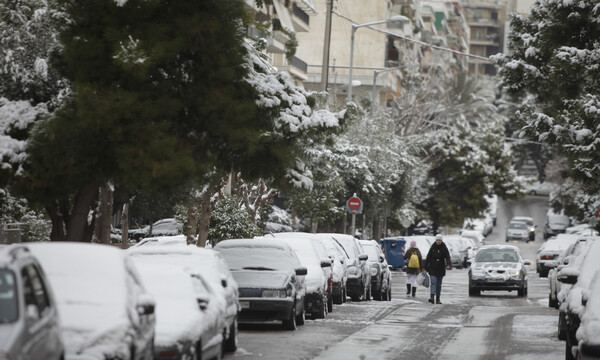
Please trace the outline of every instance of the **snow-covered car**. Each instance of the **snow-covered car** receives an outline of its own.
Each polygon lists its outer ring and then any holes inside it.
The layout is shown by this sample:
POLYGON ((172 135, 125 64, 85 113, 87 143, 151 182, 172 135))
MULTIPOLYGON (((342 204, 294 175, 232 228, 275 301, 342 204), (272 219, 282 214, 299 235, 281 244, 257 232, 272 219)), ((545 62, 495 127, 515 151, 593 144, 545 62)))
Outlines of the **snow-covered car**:
POLYGON ((582 304, 583 308, 581 312, 579 328, 576 333, 577 342, 577 346, 574 350, 577 359, 600 359, 600 340, 599 336, 600 322, 600 269, 595 272, 591 282, 589 290, 584 292, 582 296, 582 304))
POLYGON ((433 231, 433 227, 431 221, 429 220, 423 219, 425 220, 422 220, 418 223, 416 225, 413 229, 412 232, 413 235, 427 235, 432 233, 433 231))
POLYGON ((523 222, 527 224, 529 233, 528 232, 530 241, 535 241, 535 229, 537 228, 532 217, 520 216, 514 216, 516 217, 512 217, 510 221, 511 223, 517 221, 523 222))
POLYGON ((155 300, 146 289, 134 264, 125 251, 112 246, 86 243, 49 242, 51 243, 28 243, 27 246, 38 259, 43 267, 55 295, 61 322, 62 336, 66 350, 65 358, 90 359, 153 359, 155 328, 155 300))
POLYGON ((331 270, 332 260, 325 254, 320 255, 307 234, 283 233, 269 234, 269 235, 288 244, 296 253, 302 265, 306 267, 308 272, 305 278, 306 287, 305 304, 305 310, 308 315, 315 319, 322 319, 326 317, 329 309, 328 305, 331 297, 331 292, 332 275, 331 270))
POLYGON ((176 235, 174 236, 168 236, 150 237, 144 238, 129 248, 149 247, 156 246, 187 245, 187 239, 185 235, 176 235))
POLYGON ((469 218, 470 219, 465 219, 463 225, 462 229, 467 229, 480 231, 483 235, 485 237, 491 233, 493 229, 493 220, 490 218, 477 218, 473 219, 469 218))
POLYGON ((359 240, 362 247, 368 256, 367 263, 370 269, 371 275, 371 292, 374 300, 382 300, 389 301, 391 300, 392 280, 392 275, 380 246, 375 240, 359 240))
POLYGON ((61 337, 60 321, 57 307, 53 293, 42 267, 34 255, 23 245, 0 246, 0 339, 0 359, 64 360, 64 346, 61 337))
POLYGON ((128 238, 138 241, 143 238, 147 237, 168 236, 173 236, 177 235, 182 234, 183 230, 183 224, 179 221, 173 218, 162 219, 155 222, 150 227, 150 225, 137 229, 130 229, 128 232, 128 238))
POLYGON ((225 315, 224 338, 223 347, 226 352, 234 352, 237 348, 237 342, 238 328, 237 317, 240 310, 238 286, 230 271, 226 262, 220 253, 211 249, 201 248, 194 246, 183 245, 178 247, 168 246, 157 246, 142 248, 129 248, 128 253, 132 256, 153 256, 168 257, 182 266, 191 274, 200 274, 216 294, 219 298, 214 300, 223 310, 225 315))
POLYGON ((185 358, 212 359, 221 357, 226 326, 225 321, 226 313, 224 301, 220 298, 205 279, 203 275, 189 265, 190 260, 188 254, 177 253, 177 248, 158 248, 129 252, 130 257, 137 267, 143 282, 156 301, 156 312, 155 359, 174 358, 185 358))
POLYGON ((368 259, 368 255, 362 252, 357 239, 350 235, 343 234, 331 233, 330 236, 332 237, 342 246, 349 257, 347 267, 348 271, 347 294, 353 301, 370 300, 371 291, 370 282, 370 270, 367 266, 366 261, 368 259))
POLYGON ((558 294, 562 287, 562 283, 557 280, 557 273, 565 267, 568 266, 572 259, 578 256, 587 239, 586 237, 582 237, 577 241, 569 246, 556 260, 548 261, 554 263, 548 274, 549 290, 549 301, 548 303, 549 307, 559 308, 560 302, 558 298, 558 294))
POLYGON ((453 269, 454 268, 462 268, 464 259, 463 255, 461 255, 461 251, 458 243, 454 242, 447 242, 445 236, 444 238, 444 242, 446 245, 449 251, 450 256, 453 269))
POLYGON ((485 242, 485 238, 481 231, 476 230, 464 229, 460 229, 459 234, 463 237, 469 238, 474 241, 476 246, 476 250, 482 246, 483 246, 485 242))
POLYGON ((588 224, 579 224, 577 225, 571 226, 565 229, 565 233, 568 234, 575 234, 585 236, 597 236, 600 234, 588 224))
POLYGON ((529 234, 529 228, 527 224, 523 222, 519 221, 512 221, 508 224, 506 232, 505 241, 508 242, 512 240, 518 240, 522 241, 523 240, 528 243, 530 241, 529 234))
POLYGON ((342 245, 335 240, 328 234, 317 234, 314 234, 317 241, 321 242, 324 246, 329 257, 333 259, 332 268, 333 273, 332 292, 333 304, 341 304, 346 301, 347 293, 348 270, 347 269, 349 257, 342 245))
MULTIPOLYGON (((468 266, 467 261, 474 256, 473 247, 471 241, 466 238, 459 235, 446 235, 442 238, 444 243, 449 244, 457 249, 459 253, 459 263, 456 267, 462 268, 468 266)), ((455 266, 453 263, 453 267, 455 266)))
POLYGON ((555 190, 558 188, 558 184, 549 182, 544 182, 534 181, 526 186, 525 192, 529 195, 535 196, 538 195, 543 196, 547 196, 551 194, 555 190))
POLYGON ((290 330, 295 330, 297 325, 303 325, 305 321, 304 299, 306 291, 305 280, 307 268, 303 266, 292 248, 285 242, 274 239, 259 238, 261 239, 234 239, 221 241, 214 247, 224 258, 238 286, 239 294, 239 302, 241 310, 238 316, 238 322, 243 323, 250 322, 281 321, 284 328, 290 330))
POLYGON ((565 233, 567 228, 570 226, 570 220, 568 216, 561 214, 557 214, 550 210, 548 210, 544 226, 543 235, 544 240, 562 233, 565 233))
POLYGON ((552 238, 546 241, 537 251, 536 268, 539 277, 546 277, 551 268, 557 266, 556 262, 552 260, 557 260, 567 249, 572 244, 579 240, 582 236, 578 235, 559 234, 556 238, 552 238))
POLYGON ((575 257, 570 265, 560 270, 557 275, 558 280, 563 283, 559 296, 561 303, 559 311, 559 338, 563 335, 566 341, 565 354, 565 359, 575 359, 579 341, 577 337, 579 327, 584 315, 586 306, 584 305, 589 298, 589 290, 596 274, 600 269, 600 262, 597 261, 600 257, 600 241, 596 238, 588 238, 580 256, 575 257))
POLYGON ((516 290, 519 296, 527 296, 528 282, 527 265, 531 264, 530 260, 523 260, 520 254, 518 247, 510 245, 487 245, 480 248, 469 269, 469 296, 479 295, 481 291, 487 291, 506 290, 511 291, 516 290))
POLYGON ((406 251, 410 245, 412 241, 415 241, 417 247, 422 255, 423 259, 425 259, 429 251, 431 246, 435 241, 433 236, 423 235, 418 235, 414 236, 403 237, 406 241, 405 248, 406 251))

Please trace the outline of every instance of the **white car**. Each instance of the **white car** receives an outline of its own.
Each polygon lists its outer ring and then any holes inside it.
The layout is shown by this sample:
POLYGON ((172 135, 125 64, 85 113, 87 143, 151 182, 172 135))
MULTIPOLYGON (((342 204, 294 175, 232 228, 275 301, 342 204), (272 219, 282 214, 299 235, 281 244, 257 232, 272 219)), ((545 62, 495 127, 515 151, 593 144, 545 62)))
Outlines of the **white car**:
POLYGON ((152 230, 149 225, 139 229, 130 229, 128 232, 128 237, 138 241, 144 237, 159 236, 173 236, 182 234, 183 230, 183 224, 179 221, 173 218, 167 218, 156 221, 152 225, 152 230))
POLYGON ((221 254, 215 250, 184 245, 178 246, 150 246, 143 248, 129 248, 128 253, 134 258, 142 256, 148 256, 167 257, 185 267, 190 274, 201 274, 203 279, 208 283, 219 299, 215 299, 223 309, 225 316, 224 337, 224 350, 228 352, 236 351, 237 347, 238 324, 237 317, 240 310, 238 285, 230 271, 227 264, 221 254))
POLYGON ((328 256, 334 260, 332 265, 333 275, 332 292, 333 304, 341 304, 346 302, 347 292, 348 268, 349 256, 341 244, 328 234, 314 234, 318 240, 320 242, 325 246, 328 256))
POLYGON ((129 252, 130 257, 136 265, 146 286, 155 298, 157 305, 156 311, 157 319, 156 323, 155 358, 165 358, 169 353, 171 357, 206 359, 221 358, 224 336, 226 332, 225 317, 225 303, 216 293, 205 279, 203 275, 190 266, 190 255, 177 253, 177 249, 170 251, 163 247, 160 252, 150 250, 129 252))
POLYGON ((146 359, 153 359, 155 327, 155 299, 146 289, 135 266, 125 251, 109 245, 82 243, 51 242, 49 243, 28 243, 27 246, 38 259, 43 267, 54 291, 61 321, 62 334, 66 349, 65 358, 146 359))
POLYGON ((528 289, 528 282, 527 265, 530 265, 530 260, 522 260, 518 247, 510 245, 487 245, 480 248, 469 270, 469 296, 474 296, 479 295, 481 291, 485 291, 506 290, 511 291, 516 290, 519 296, 526 296, 528 289))
POLYGON ((385 257, 381 249, 381 246, 374 240, 359 240, 362 247, 368 255, 367 265, 368 263, 371 273, 371 291, 374 300, 382 300, 389 301, 391 300, 392 284, 392 276, 385 257))
POLYGON ((479 248, 484 245, 485 238, 481 232, 476 230, 462 229, 461 229, 459 233, 462 237, 465 237, 473 240, 475 244, 476 248, 475 251, 479 248))
POLYGON ((549 307, 559 308, 560 303, 558 299, 558 295, 562 287, 562 283, 557 279, 557 275, 560 270, 569 265, 572 260, 579 255, 587 240, 588 239, 584 237, 572 244, 555 260, 549 261, 554 263, 548 274, 549 288, 549 301, 548 303, 549 307))
POLYGON ((537 262, 536 266, 539 277, 547 277, 548 273, 552 267, 556 266, 556 262, 552 261, 558 259, 567 249, 572 244, 579 240, 582 236, 578 235, 559 234, 556 238, 552 238, 546 241, 537 251, 537 262))
POLYGON ((520 216, 515 216, 511 218, 510 223, 516 221, 518 221, 523 222, 527 224, 529 233, 528 233, 530 242, 531 241, 535 241, 535 229, 537 228, 532 217, 520 216))
POLYGON ((478 218, 474 219, 465 219, 463 225, 463 229, 467 229, 480 231, 483 235, 485 237, 491 233, 493 229, 493 220, 490 218, 478 218))
POLYGON ((529 227, 526 223, 519 221, 511 221, 508 225, 506 232, 505 241, 508 242, 511 240, 517 240, 524 241, 528 243, 530 241, 529 234, 529 227))
POLYGON ((330 236, 332 237, 342 246, 349 257, 348 267, 347 295, 354 301, 370 300, 371 294, 370 270, 367 266, 366 261, 368 259, 368 255, 362 251, 357 239, 350 235, 344 234, 331 233, 330 236))
POLYGON ((150 237, 144 238, 129 248, 150 247, 154 246, 177 245, 187 245, 187 237, 184 235, 178 235, 174 236, 168 236, 150 237))
POLYGON ((536 181, 527 185, 525 190, 528 195, 536 196, 537 195, 544 196, 548 196, 555 190, 560 186, 556 183, 546 182, 542 182, 536 181))
POLYGON ((450 245, 458 250, 459 254, 459 264, 456 265, 457 268, 467 267, 468 259, 474 256, 472 243, 466 238, 459 235, 444 235, 443 238, 443 242, 450 245), (471 250, 471 252, 468 251, 471 250))
POLYGON ((562 233, 565 233, 570 224, 570 220, 569 217, 563 214, 557 214, 550 210, 548 210, 544 226, 543 235, 544 240, 562 233))

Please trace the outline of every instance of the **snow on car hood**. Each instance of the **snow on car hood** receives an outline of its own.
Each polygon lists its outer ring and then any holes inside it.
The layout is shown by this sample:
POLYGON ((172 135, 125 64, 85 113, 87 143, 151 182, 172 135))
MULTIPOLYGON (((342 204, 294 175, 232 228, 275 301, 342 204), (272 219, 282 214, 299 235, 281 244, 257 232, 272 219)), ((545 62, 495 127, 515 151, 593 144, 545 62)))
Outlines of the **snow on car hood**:
POLYGON ((494 278, 508 279, 509 278, 515 276, 515 271, 521 270, 521 264, 516 262, 480 262, 472 264, 472 272, 473 276, 479 276, 483 275, 487 277, 494 278), (483 272, 478 274, 477 271, 483 272))
POLYGON ((263 270, 233 270, 232 274, 237 283, 240 288, 265 288, 280 289, 285 287, 290 274, 289 272, 283 272, 263 270))

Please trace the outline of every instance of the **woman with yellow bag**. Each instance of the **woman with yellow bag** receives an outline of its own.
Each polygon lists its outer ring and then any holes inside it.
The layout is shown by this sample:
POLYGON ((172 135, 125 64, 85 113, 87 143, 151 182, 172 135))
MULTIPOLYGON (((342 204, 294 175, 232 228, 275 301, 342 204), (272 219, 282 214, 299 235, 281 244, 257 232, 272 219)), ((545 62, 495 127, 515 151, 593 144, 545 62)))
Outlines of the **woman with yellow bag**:
POLYGON ((411 287, 412 289, 412 297, 416 297, 417 283, 417 275, 423 271, 423 265, 422 256, 419 249, 416 247, 416 243, 413 239, 410 244, 410 248, 406 251, 405 250, 404 258, 407 264, 406 269, 406 276, 407 296, 411 294, 411 287))

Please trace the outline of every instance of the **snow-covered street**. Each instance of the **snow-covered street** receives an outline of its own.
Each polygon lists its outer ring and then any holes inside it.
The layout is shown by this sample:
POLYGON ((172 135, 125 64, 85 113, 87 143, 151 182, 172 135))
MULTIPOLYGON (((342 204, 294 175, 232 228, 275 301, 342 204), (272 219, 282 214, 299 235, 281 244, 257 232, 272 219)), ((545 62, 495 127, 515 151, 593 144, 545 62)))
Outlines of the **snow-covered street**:
MULTIPOLYGON (((445 276, 442 294, 442 305, 432 305, 427 302, 428 290, 422 287, 418 289, 416 298, 406 297, 405 276, 401 270, 393 272, 393 292, 392 301, 349 302, 335 307, 325 320, 307 320, 306 324, 293 333, 281 331, 280 324, 245 325, 241 327, 238 352, 226 355, 225 359, 363 359, 456 359, 459 355, 461 359, 560 359, 564 357, 564 342, 557 340, 558 310, 548 307, 548 279, 538 278, 533 262, 528 268, 529 276, 529 289, 527 298, 517 297, 516 292, 484 292, 478 297, 468 297, 468 269, 454 269, 445 276)), ((486 240, 486 244, 499 244, 504 242, 504 233, 508 219, 516 212, 530 213, 536 220, 544 214, 545 204, 541 198, 529 197, 521 202, 502 203, 499 212, 498 223, 486 240)), ((543 242, 541 234, 536 234, 536 242, 515 242, 511 244, 519 247, 524 258, 534 260, 536 252, 543 242)))

